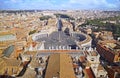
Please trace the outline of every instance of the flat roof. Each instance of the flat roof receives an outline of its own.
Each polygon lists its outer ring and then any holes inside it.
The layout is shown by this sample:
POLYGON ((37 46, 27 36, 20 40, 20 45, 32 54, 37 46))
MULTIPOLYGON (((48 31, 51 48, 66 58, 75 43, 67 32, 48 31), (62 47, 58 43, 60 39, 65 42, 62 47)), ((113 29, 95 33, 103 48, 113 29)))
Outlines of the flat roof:
POLYGON ((4 41, 15 40, 16 38, 16 36, 12 34, 7 34, 9 35, 0 35, 0 41, 4 41))
POLYGON ((9 57, 14 51, 14 47, 16 46, 12 45, 10 46, 4 50, 4 52, 2 54, 7 57, 9 57))
POLYGON ((54 54, 50 55, 50 56, 47 68, 45 76, 45 78, 55 78, 53 77, 58 78, 75 78, 75 74, 73 69, 72 60, 70 55, 64 53, 60 54, 61 53, 58 53, 54 54))

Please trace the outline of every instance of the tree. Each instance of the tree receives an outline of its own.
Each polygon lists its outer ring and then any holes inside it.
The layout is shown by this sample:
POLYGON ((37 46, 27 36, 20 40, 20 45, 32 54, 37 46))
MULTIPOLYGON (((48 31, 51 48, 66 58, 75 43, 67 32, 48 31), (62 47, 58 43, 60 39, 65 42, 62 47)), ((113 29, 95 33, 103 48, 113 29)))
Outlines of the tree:
POLYGON ((39 18, 39 19, 43 21, 44 20, 48 20, 48 19, 53 17, 50 16, 43 16, 39 18))
POLYGON ((37 31, 35 30, 31 31, 30 30, 29 35, 36 33, 35 32, 37 31))

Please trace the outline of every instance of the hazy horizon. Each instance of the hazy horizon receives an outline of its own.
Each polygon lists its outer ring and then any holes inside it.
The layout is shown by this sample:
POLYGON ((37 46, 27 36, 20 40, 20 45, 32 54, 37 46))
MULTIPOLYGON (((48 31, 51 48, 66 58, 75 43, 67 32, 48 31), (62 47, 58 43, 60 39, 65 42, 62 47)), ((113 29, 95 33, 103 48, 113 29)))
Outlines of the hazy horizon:
POLYGON ((2 0, 0 4, 0 10, 120 10, 120 0, 99 0, 101 1, 97 0, 2 0))

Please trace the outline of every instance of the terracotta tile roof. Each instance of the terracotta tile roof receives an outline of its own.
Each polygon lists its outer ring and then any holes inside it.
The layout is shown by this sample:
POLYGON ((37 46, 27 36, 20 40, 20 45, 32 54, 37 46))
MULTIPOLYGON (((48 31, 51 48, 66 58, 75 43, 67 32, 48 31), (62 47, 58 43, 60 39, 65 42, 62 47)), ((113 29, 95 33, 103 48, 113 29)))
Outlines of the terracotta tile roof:
POLYGON ((90 52, 92 56, 97 56, 98 55, 97 52, 93 51, 94 52, 90 52))
POLYGON ((20 67, 21 69, 20 63, 21 65, 21 62, 15 59, 12 59, 0 58, 0 74, 3 74, 4 71, 2 70, 5 69, 7 67, 20 67))
POLYGON ((81 56, 80 58, 80 62, 85 62, 86 61, 86 57, 85 56, 81 56))
POLYGON ((111 69, 115 72, 116 72, 120 73, 120 67, 118 66, 112 66, 111 69))
POLYGON ((40 64, 37 59, 32 59, 31 64, 30 62, 31 67, 35 68, 40 67, 40 64))
POLYGON ((77 64, 73 64, 73 68, 78 68, 79 66, 77 64))
POLYGON ((6 59, 4 58, 2 59, 4 63, 8 66, 20 66, 21 62, 21 61, 14 59, 6 59))
POLYGON ((103 66, 99 64, 98 67, 97 71, 98 70, 106 70, 102 67, 103 66))
POLYGON ((86 68, 85 71, 88 77, 89 78, 95 78, 95 77, 91 69, 92 68, 86 68))

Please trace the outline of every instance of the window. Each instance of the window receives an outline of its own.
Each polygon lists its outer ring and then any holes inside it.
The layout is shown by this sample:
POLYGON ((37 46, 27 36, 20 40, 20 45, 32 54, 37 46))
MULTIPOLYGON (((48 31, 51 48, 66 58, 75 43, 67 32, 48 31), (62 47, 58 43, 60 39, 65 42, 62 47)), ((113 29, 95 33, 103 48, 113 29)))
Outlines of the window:
POLYGON ((100 75, 101 78, 105 76, 104 75, 100 75))
POLYGON ((91 58, 91 61, 94 61, 94 58, 91 58))

